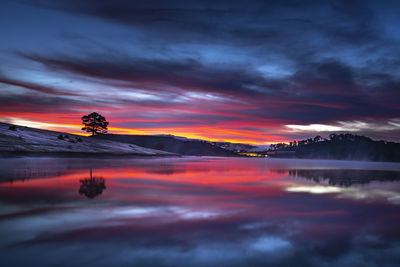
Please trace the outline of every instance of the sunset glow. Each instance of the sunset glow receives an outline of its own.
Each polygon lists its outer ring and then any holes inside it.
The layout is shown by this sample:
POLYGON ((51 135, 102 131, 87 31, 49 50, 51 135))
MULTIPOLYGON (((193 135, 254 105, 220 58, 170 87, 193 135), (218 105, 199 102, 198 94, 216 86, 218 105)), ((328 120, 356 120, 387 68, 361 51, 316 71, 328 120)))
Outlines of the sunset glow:
POLYGON ((0 54, 3 63, 0 67, 0 121, 40 128, 82 134, 80 117, 96 111, 108 119, 110 133, 149 135, 167 134, 199 139, 257 144, 268 144, 312 137, 316 135, 326 136, 333 132, 352 132, 378 139, 400 141, 399 76, 396 56, 398 52, 398 30, 391 25, 399 25, 396 6, 367 3, 361 6, 344 2, 337 8, 327 3, 307 3, 296 5, 256 3, 248 6, 239 1, 223 1, 218 5, 190 1, 167 3, 156 1, 149 3, 116 3, 111 8, 107 1, 90 1, 86 4, 75 1, 7 1, 2 5, 0 26, 3 30, 0 54), (354 14, 348 10, 360 10, 354 14))
POLYGON ((400 258, 400 1, 361 0, 85 0, 3 0, 0 6, 0 200, 0 266, 86 266, 263 267, 268 266, 342 267, 358 266, 373 267, 398 266, 400 258))

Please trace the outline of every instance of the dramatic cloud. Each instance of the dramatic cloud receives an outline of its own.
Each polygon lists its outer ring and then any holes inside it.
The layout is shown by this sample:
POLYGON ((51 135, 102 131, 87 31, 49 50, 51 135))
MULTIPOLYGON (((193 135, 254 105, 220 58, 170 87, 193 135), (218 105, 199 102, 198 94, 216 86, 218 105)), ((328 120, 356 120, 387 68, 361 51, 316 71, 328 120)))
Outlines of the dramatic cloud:
POLYGON ((20 1, 16 3, 7 2, 0 14, 3 18, 0 22, 6 37, 0 46, 0 56, 6 64, 1 65, 0 90, 0 116, 7 121, 10 117, 39 122, 78 124, 82 113, 95 110, 105 115, 116 128, 140 130, 144 133, 168 133, 214 140, 225 140, 261 143, 287 140, 338 131, 355 131, 382 139, 399 140, 397 123, 400 116, 398 101, 400 97, 400 31, 395 27, 400 21, 397 15, 400 9, 395 2, 359 1, 250 1, 246 4, 241 1, 144 1, 73 1, 20 1), (42 113, 68 114, 68 122, 48 115, 42 113), (369 126, 378 125, 372 132, 369 126))

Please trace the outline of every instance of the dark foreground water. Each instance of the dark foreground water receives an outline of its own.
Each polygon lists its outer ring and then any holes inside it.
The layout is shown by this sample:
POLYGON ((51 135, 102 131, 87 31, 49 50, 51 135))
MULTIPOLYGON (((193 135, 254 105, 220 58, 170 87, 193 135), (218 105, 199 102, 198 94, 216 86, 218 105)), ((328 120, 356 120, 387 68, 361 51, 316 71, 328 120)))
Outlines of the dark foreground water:
POLYGON ((397 266, 400 262, 400 164, 335 161, 187 157, 183 158, 112 159, 28 158, 0 159, 0 266, 120 266, 266 266, 397 266))

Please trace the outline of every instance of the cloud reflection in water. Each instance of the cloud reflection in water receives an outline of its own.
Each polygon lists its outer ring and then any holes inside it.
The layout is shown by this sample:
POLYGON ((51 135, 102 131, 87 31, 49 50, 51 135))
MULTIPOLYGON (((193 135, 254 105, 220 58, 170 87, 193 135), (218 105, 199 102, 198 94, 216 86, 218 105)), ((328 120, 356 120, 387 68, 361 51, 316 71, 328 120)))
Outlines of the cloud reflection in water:
MULTIPOLYGON (((50 169, 45 176, 29 180, 0 183, 0 234, 4 237, 1 243, 4 262, 14 265, 31 264, 52 265, 62 262, 68 265, 83 264, 88 261, 96 265, 171 265, 214 266, 313 265, 317 266, 388 265, 398 260, 400 239, 398 205, 399 183, 395 180, 398 166, 388 165, 392 173, 390 180, 382 180, 385 175, 377 171, 375 163, 353 163, 352 169, 373 170, 374 177, 382 176, 380 180, 369 179, 365 182, 342 186, 329 183, 329 170, 339 170, 344 174, 357 172, 340 169, 341 164, 345 164, 348 170, 349 163, 317 161, 221 158, 188 158, 171 159, 133 159, 121 161, 117 159, 97 159, 86 164, 74 159, 62 159, 65 163, 57 163, 59 174, 49 177, 50 169), (95 173, 107 180, 107 190, 99 197, 89 200, 78 195, 76 189, 80 179, 87 175, 88 166, 93 166, 95 173), (319 170, 313 173, 310 164, 319 170), (312 177, 320 177, 318 184, 312 177)), ((43 159, 30 159, 34 168, 53 165, 43 165, 43 159)), ((8 166, 14 166, 10 160, 8 166)))

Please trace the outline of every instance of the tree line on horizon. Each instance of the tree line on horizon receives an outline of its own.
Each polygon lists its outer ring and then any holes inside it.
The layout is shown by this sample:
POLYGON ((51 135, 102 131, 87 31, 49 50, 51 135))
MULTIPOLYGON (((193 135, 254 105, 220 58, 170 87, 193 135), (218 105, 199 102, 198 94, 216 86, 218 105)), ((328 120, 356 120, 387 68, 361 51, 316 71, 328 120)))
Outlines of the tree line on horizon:
POLYGON ((384 141, 375 141, 368 137, 360 135, 355 135, 348 133, 344 133, 338 134, 334 133, 329 135, 329 139, 319 136, 302 140, 283 143, 272 144, 269 149, 269 152, 275 153, 279 156, 279 152, 292 152, 293 157, 305 158, 328 159, 355 160, 388 161, 400 161, 400 143, 384 141))
MULTIPOLYGON (((288 143, 283 143, 271 144, 267 152, 274 156, 289 156, 303 158, 330 159, 351 160, 391 161, 400 161, 400 143, 381 141, 375 141, 368 137, 360 135, 355 135, 348 133, 343 133, 339 134, 333 133, 329 135, 329 140, 318 135, 312 138, 301 140, 295 140, 288 143)), ((84 127, 81 129, 92 134, 92 136, 107 133, 109 123, 103 116, 96 112, 81 117, 84 127)))

